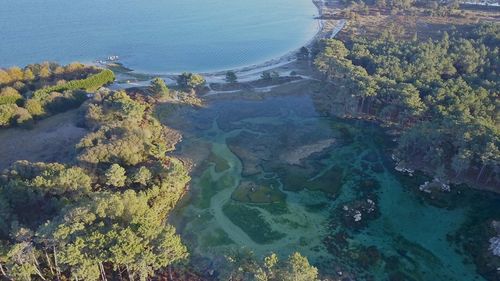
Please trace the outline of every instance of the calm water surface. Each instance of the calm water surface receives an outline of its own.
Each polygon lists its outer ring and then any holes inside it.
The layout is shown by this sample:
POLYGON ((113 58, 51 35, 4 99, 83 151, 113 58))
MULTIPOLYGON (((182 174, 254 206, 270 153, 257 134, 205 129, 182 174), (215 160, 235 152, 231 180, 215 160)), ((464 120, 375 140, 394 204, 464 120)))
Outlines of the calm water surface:
POLYGON ((317 11, 310 0, 106 0, 84 0, 80 1, 52 0, 35 1, 31 0, 2 0, 0 11, 0 67, 32 63, 49 60, 65 63, 77 60, 87 62, 113 55, 118 55, 124 64, 136 70, 155 72, 204 71, 226 69, 261 62, 284 54, 305 44, 315 34, 317 22, 313 19, 317 11))
MULTIPOLYGON (((498 197, 456 187, 449 193, 444 192, 431 200, 418 190, 418 186, 428 179, 422 176, 408 176, 395 171, 389 152, 394 144, 379 126, 372 123, 349 121, 319 116, 309 96, 270 97, 260 101, 236 100, 214 102, 207 107, 177 118, 165 117, 164 122, 183 131, 184 139, 178 150, 179 154, 192 160, 196 165, 190 192, 178 209, 172 220, 188 245, 197 268, 216 270, 227 265, 222 256, 237 250, 253 252, 258 258, 275 251, 283 257, 294 251, 302 252, 325 274, 335 276, 337 271, 353 272, 359 280, 485 280, 478 274, 469 254, 463 250, 453 237, 479 238, 462 231, 472 219, 475 225, 491 216, 500 216, 498 197), (297 154, 305 157, 298 161, 297 154), (357 210, 360 220, 356 221, 357 210)), ((157 111, 162 117, 162 107, 157 111)))

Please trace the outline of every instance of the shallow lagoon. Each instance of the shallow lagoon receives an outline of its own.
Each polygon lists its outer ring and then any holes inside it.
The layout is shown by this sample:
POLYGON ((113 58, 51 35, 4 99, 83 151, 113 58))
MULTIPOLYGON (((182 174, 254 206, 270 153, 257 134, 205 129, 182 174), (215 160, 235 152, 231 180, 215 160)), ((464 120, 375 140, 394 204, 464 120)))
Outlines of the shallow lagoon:
POLYGON ((311 0, 95 0, 76 1, 56 0, 33 1, 29 0, 2 0, 0 11, 0 67, 33 63, 49 60, 64 63, 75 61, 89 62, 117 54, 125 65, 135 70, 154 72, 207 71, 227 69, 261 62, 299 48, 314 36, 318 23, 313 19, 317 11, 311 0))
POLYGON ((258 258, 273 251, 283 256, 297 250, 306 255, 323 273, 335 276, 337 271, 352 272, 361 280, 485 280, 478 275, 469 255, 464 252, 453 237, 463 237, 459 231, 473 214, 478 222, 500 214, 498 197, 486 197, 481 193, 457 187, 450 193, 434 199, 427 198, 417 187, 428 179, 421 175, 411 177, 394 171, 394 164, 390 157, 390 149, 394 144, 379 126, 361 121, 349 121, 319 116, 310 98, 306 95, 266 98, 262 100, 237 100, 212 102, 209 106, 170 120, 168 125, 179 128, 185 136, 177 152, 194 162, 193 181, 187 196, 177 209, 172 220, 189 246, 198 268, 215 269, 223 262, 223 255, 238 249, 251 250, 258 258), (290 164, 290 154, 297 159, 297 154, 304 156, 298 163, 290 164), (328 147, 320 146, 322 140, 335 140, 328 147), (355 220, 359 210, 361 220, 355 220))

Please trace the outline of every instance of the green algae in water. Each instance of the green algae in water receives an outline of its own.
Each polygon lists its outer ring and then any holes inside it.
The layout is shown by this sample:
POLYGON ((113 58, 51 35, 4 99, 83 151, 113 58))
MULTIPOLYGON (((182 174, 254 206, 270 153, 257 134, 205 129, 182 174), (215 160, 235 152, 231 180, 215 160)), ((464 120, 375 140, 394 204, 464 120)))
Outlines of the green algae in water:
POLYGON ((280 201, 278 202, 274 202, 270 204, 262 204, 254 205, 257 207, 264 210, 273 215, 281 215, 290 214, 290 211, 287 206, 286 201, 280 201))
POLYGON ((213 153, 210 153, 209 158, 208 157, 207 161, 213 163, 215 166, 215 171, 216 173, 220 173, 230 168, 229 164, 228 163, 225 159, 220 157, 213 153))
POLYGON ((275 179, 250 178, 246 178, 241 180, 240 184, 232 194, 232 199, 242 202, 251 203, 273 203, 280 202, 284 201, 286 195, 279 189, 279 182, 275 179))
POLYGON ((235 243, 228 236, 226 232, 225 231, 219 228, 215 228, 212 232, 205 235, 201 238, 203 244, 207 247, 214 247, 218 246, 229 245, 235 243))
POLYGON ((210 200, 220 191, 231 186, 231 178, 227 176, 223 176, 216 180, 213 179, 212 174, 213 173, 212 168, 208 168, 202 175, 197 184, 201 187, 201 192, 195 203, 201 208, 206 208, 210 206, 210 200))
POLYGON ((500 217, 498 196, 470 196, 472 190, 459 188, 433 199, 417 189, 427 178, 420 175, 410 177, 394 171, 394 164, 390 159, 390 149, 394 144, 382 129, 371 123, 325 118, 318 115, 309 99, 302 96, 264 99, 260 101, 219 101, 193 114, 193 120, 212 120, 214 125, 208 129, 189 125, 190 134, 213 144, 208 154, 215 165, 202 166, 193 181, 193 193, 201 194, 179 212, 177 221, 183 221, 182 238, 197 241, 188 244, 193 254, 215 259, 226 254, 228 250, 249 249, 259 258, 273 250, 283 257, 297 250, 305 255, 325 276, 336 277, 336 269, 354 273, 358 280, 443 280, 483 280, 470 260, 483 261, 478 255, 487 245, 487 235, 482 231, 489 220, 500 217), (350 228, 341 218, 343 206, 355 202, 364 202, 371 198, 376 204, 377 216, 363 216, 362 228, 350 228), (339 141, 327 150, 307 156, 299 165, 283 164, 282 156, 295 148, 329 138, 335 138, 339 141), (246 180, 276 189, 283 195, 273 203, 265 203, 269 189, 252 197, 248 191, 242 192, 238 188, 246 180), (481 249, 473 249, 474 241, 481 241, 481 249), (252 176, 244 176, 244 166, 252 176), (224 123, 223 130, 217 126, 224 123))
POLYGON ((285 234, 275 231, 271 228, 269 223, 265 221, 258 210, 241 205, 233 204, 226 204, 223 208, 224 213, 233 223, 237 225, 241 228, 256 242, 260 244, 269 244, 276 240, 282 239, 285 235, 285 234))

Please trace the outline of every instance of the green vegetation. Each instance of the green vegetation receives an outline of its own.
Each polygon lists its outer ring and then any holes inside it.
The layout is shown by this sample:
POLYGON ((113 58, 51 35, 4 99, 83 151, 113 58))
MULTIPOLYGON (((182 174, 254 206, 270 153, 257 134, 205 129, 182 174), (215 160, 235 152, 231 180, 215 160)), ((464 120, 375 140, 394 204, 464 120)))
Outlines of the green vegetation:
POLYGON ((223 280, 244 280, 267 281, 319 281, 318 274, 318 269, 310 264, 307 258, 303 256, 299 253, 295 252, 288 257, 288 259, 281 261, 276 254, 273 253, 267 256, 260 262, 256 261, 252 254, 238 253, 228 258, 231 263, 240 270, 227 273, 223 280))
POLYGON ((233 192, 231 196, 234 200, 242 202, 253 203, 270 203, 283 202, 285 198, 285 194, 278 188, 279 182, 273 179, 272 180, 266 179, 249 178, 248 180, 242 180, 237 188, 233 192))
POLYGON ((212 152, 211 152, 207 159, 207 161, 214 164, 215 165, 214 168, 215 172, 220 173, 225 171, 230 168, 230 166, 228 162, 225 158, 221 157, 216 154, 212 152))
POLYGON ((263 218, 260 212, 256 209, 239 204, 229 203, 223 206, 223 211, 226 216, 236 225, 242 229, 246 233, 247 233, 252 240, 260 244, 267 244, 285 237, 285 234, 276 231, 272 229, 271 225, 263 218))
POLYGON ((153 94, 156 98, 170 98, 170 91, 165 83, 166 82, 162 79, 160 78, 156 78, 151 81, 151 90, 153 94))
POLYGON ((39 64, 29 65, 22 69, 15 67, 6 70, 0 69, 0 127, 5 127, 16 125, 31 126, 33 119, 38 119, 50 115, 62 112, 80 106, 87 98, 87 94, 95 91, 102 86, 111 82, 115 79, 112 71, 98 69, 94 67, 90 67, 77 63, 73 63, 66 66, 62 66, 52 63, 39 64))
POLYGON ((77 147, 78 154, 71 164, 16 162, 0 176, 0 266, 2 277, 11 280, 103 280, 121 277, 130 280, 146 280, 168 266, 187 259, 187 250, 173 228, 165 222, 169 212, 180 198, 189 179, 185 167, 179 160, 165 155, 173 148, 172 141, 168 139, 168 130, 152 117, 150 105, 142 102, 143 98, 133 99, 124 92, 99 91, 87 106, 86 123, 91 132, 81 140, 77 147))
POLYGON ((216 181, 212 179, 211 172, 212 174, 211 168, 205 170, 200 179, 198 185, 202 188, 201 192, 198 196, 196 203, 200 208, 206 208, 210 207, 210 202, 212 197, 216 195, 219 191, 232 186, 232 180, 230 176, 226 175, 223 176, 216 181))
POLYGON ((297 59, 300 61, 306 61, 308 60, 310 56, 310 52, 308 48, 306 47, 301 47, 297 54, 297 59))
POLYGON ((185 72, 178 76, 177 80, 177 84, 183 89, 188 89, 190 90, 197 89, 203 86, 206 82, 202 75, 198 75, 200 74, 187 73, 185 72))
POLYGON ((216 228, 213 232, 204 236, 202 236, 202 243, 206 246, 210 247, 214 247, 224 245, 228 245, 234 243, 229 237, 225 231, 219 228, 216 228))
POLYGON ((231 83, 236 83, 237 81, 237 77, 234 71, 228 71, 226 74, 226 82, 231 83))
POLYGON ((498 51, 500 26, 496 24, 481 24, 469 32, 447 34, 443 33, 442 40, 421 42, 415 41, 396 41, 391 35, 386 33, 378 40, 369 41, 362 38, 353 38, 345 44, 337 40, 324 40, 315 61, 317 67, 331 83, 343 85, 343 90, 325 94, 343 101, 347 110, 346 114, 358 114, 374 116, 403 131, 395 154, 404 165, 427 170, 442 178, 498 187, 500 182, 499 161, 500 134, 498 120, 499 83, 498 74, 499 56, 498 51))
POLYGON ((276 71, 264 71, 261 75, 261 79, 266 81, 277 80, 280 76, 278 72, 276 71))
POLYGON ((322 191, 332 197, 337 196, 341 189, 343 182, 343 176, 344 170, 341 168, 336 166, 318 175, 319 171, 310 166, 301 167, 288 165, 282 166, 277 165, 276 168, 286 190, 295 191, 299 191, 305 188, 312 190, 322 191))
POLYGON ((84 90, 90 92, 94 92, 102 86, 112 82, 115 78, 113 72, 110 70, 105 69, 96 74, 91 75, 85 79, 69 81, 69 82, 59 84, 51 87, 48 87, 35 91, 32 98, 42 101, 52 92, 60 92, 68 90, 84 90))

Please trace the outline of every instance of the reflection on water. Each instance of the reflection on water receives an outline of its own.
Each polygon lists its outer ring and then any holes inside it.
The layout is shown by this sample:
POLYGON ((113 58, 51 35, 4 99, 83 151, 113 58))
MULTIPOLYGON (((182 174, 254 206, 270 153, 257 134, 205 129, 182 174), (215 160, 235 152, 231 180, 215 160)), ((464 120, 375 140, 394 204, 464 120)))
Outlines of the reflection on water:
POLYGON ((463 190, 459 200, 445 200, 447 208, 436 206, 422 199, 422 194, 415 190, 426 180, 423 176, 409 177, 394 171, 394 164, 390 159, 390 150, 393 143, 380 127, 372 123, 342 120, 319 116, 308 96, 271 97, 260 101, 231 100, 214 102, 207 108, 186 114, 181 119, 172 119, 168 125, 180 129, 185 137, 177 153, 192 160, 196 163, 190 192, 172 219, 195 257, 208 257, 214 262, 228 250, 246 248, 261 256, 274 251, 284 256, 298 250, 325 274, 335 274, 339 271, 353 272, 362 280, 483 280, 476 272, 469 258, 458 252, 458 247, 450 239, 467 220, 469 213, 480 213, 477 196, 466 195, 472 191, 463 190))

